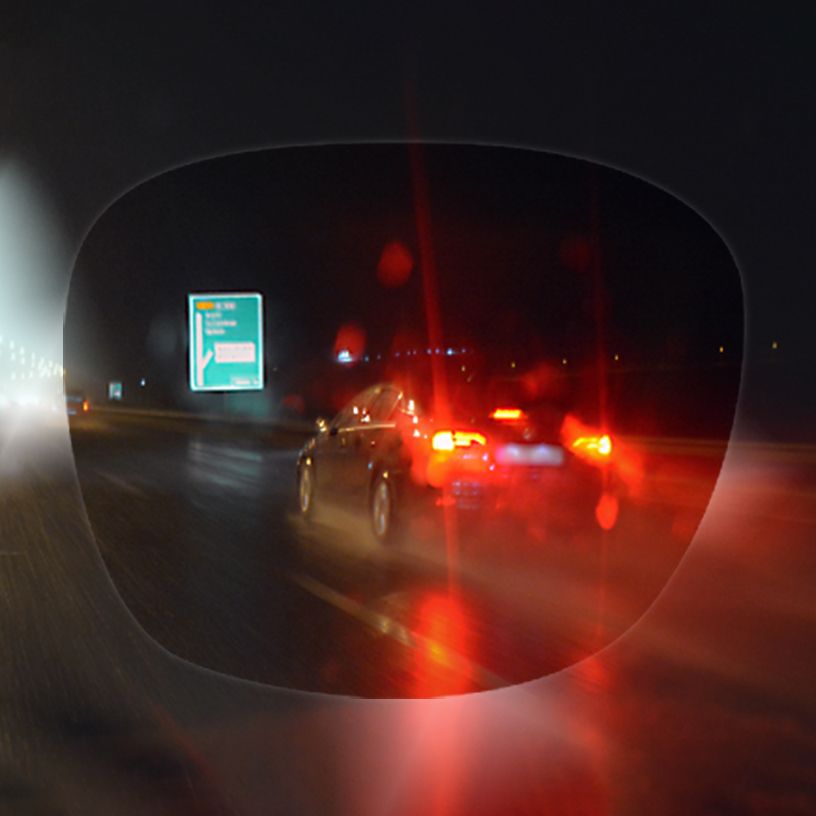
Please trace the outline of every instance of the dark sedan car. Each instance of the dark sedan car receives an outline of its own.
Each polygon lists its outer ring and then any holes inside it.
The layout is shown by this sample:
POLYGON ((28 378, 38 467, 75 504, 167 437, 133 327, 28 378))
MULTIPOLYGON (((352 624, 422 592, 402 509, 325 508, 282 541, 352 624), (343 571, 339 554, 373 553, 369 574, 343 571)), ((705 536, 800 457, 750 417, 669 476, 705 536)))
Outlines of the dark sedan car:
POLYGON ((554 405, 541 405, 522 408, 509 404, 488 405, 498 393, 493 388, 474 401, 451 395, 455 406, 443 412, 445 421, 427 412, 417 393, 394 383, 380 383, 359 393, 331 422, 318 421, 318 432, 301 450, 297 465, 297 490, 300 513, 307 518, 312 514, 316 501, 334 503, 368 515, 374 536, 381 541, 393 540, 404 520, 415 513, 439 513, 447 506, 467 517, 489 520, 508 517, 545 519, 548 524, 565 527, 593 524, 608 528, 617 514, 619 485, 614 473, 613 443, 609 434, 593 431, 554 405))

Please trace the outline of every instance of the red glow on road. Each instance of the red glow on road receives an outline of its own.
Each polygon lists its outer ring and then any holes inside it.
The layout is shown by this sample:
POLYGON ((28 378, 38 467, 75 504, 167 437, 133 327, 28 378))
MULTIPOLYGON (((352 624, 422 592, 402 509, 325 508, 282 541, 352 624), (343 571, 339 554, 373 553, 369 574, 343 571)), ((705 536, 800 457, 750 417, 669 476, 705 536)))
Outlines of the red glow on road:
POLYGON ((471 646, 466 615, 461 605, 453 595, 436 594, 428 596, 417 610, 417 619, 414 629, 418 641, 416 651, 414 696, 425 697, 466 693, 474 690, 474 683, 467 666, 471 646))
POLYGON ((605 493, 601 496, 595 509, 595 516, 599 526, 606 531, 613 529, 617 521, 619 510, 619 502, 616 496, 605 493))
POLYGON ((377 268, 377 275, 381 284, 387 287, 394 288, 404 285, 408 280, 413 269, 414 263, 413 257, 407 248, 401 243, 397 241, 393 241, 386 244, 381 254, 377 268))

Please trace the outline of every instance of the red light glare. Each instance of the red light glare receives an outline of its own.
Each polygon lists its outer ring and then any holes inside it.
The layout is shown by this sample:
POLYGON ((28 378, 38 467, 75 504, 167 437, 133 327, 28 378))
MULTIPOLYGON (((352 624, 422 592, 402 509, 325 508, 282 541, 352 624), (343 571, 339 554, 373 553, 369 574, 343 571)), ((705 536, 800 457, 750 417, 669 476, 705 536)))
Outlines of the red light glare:
POLYGON ((455 597, 440 594, 427 596, 416 610, 415 632, 418 640, 415 655, 415 678, 413 691, 415 696, 424 697, 461 693, 474 690, 474 679, 470 662, 472 645, 465 611, 455 597))
POLYGON ((606 464, 612 459, 613 443, 609 434, 600 432, 585 425, 572 415, 568 415, 562 424, 561 435, 563 443, 576 455, 591 463, 601 465, 606 464))
POLYGON ((601 496, 595 509, 595 516, 599 526, 606 531, 613 529, 617 521, 619 510, 619 502, 616 496, 606 493, 601 496))
POLYGON ((581 449, 601 457, 606 457, 611 454, 612 446, 611 439, 607 434, 601 436, 593 435, 578 438, 573 441, 572 445, 573 449, 581 449))
POLYGON ((560 378, 560 372, 553 366, 545 362, 541 362, 530 368, 519 380, 520 384, 526 398, 534 402, 549 398, 557 398, 563 393, 566 387, 560 378))
POLYGON ((414 262, 411 254, 403 244, 396 240, 385 245, 378 263, 377 272, 378 279, 384 286, 396 288, 405 284, 408 280, 413 269, 414 262))
POLYGON ((485 436, 477 432, 460 431, 443 430, 435 433, 432 439, 432 446, 433 450, 443 452, 449 452, 458 447, 468 447, 473 444, 477 444, 482 446, 486 445, 486 440, 485 436))
POLYGON ((491 413, 490 417, 498 421, 517 421, 526 417, 525 413, 520 408, 497 408, 491 413))
POLYGON ((432 448, 437 451, 453 451, 455 447, 453 433, 450 431, 440 431, 433 435, 432 444, 432 448))
POLYGON ((574 440, 571 444, 572 450, 578 455, 590 461, 597 463, 602 464, 608 461, 612 451, 612 443, 610 437, 605 434, 601 436, 593 435, 580 437, 574 440))
POLYGON ((349 362, 354 362, 358 360, 362 357, 365 350, 366 337, 364 329, 356 323, 347 323, 340 326, 337 333, 333 349, 333 355, 336 360, 347 357, 349 362))

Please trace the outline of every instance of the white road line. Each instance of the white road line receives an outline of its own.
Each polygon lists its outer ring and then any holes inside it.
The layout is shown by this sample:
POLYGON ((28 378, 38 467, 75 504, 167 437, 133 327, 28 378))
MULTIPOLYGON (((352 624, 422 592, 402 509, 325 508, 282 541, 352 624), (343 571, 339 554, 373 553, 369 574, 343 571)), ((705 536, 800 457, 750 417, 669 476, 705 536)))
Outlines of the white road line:
POLYGON ((375 611, 305 574, 289 572, 288 576, 294 583, 314 596, 326 602, 349 615, 377 632, 388 636, 409 648, 426 650, 431 655, 445 655, 439 658, 440 664, 452 669, 476 682, 483 689, 501 688, 508 685, 507 681, 445 645, 412 630, 390 617, 375 611))

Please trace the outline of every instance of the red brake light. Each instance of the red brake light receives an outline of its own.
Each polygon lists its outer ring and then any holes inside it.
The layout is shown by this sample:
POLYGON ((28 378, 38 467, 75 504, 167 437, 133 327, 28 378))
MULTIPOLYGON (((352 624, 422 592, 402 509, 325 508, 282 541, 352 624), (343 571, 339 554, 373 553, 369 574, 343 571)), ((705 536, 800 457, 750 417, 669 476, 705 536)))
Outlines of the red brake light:
POLYGON ((490 415, 491 418, 498 421, 516 421, 527 417, 521 409, 517 408, 500 407, 495 409, 490 415))
POLYGON ((476 432, 445 430, 442 430, 437 432, 433 435, 432 442, 432 448, 436 451, 452 451, 456 448, 461 447, 468 447, 473 444, 486 445, 486 437, 480 433, 476 432))
POLYGON ((612 451, 612 442, 609 434, 604 434, 599 436, 595 435, 581 436, 572 441, 571 447, 576 454, 582 455, 586 458, 600 462, 608 461, 612 451))
POLYGON ((569 414, 564 418, 561 430, 561 437, 564 445, 576 455, 595 465, 606 465, 612 460, 613 448, 613 442, 609 434, 584 424, 573 415, 569 414))

